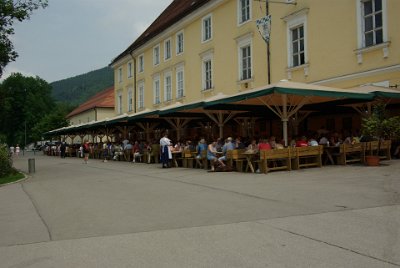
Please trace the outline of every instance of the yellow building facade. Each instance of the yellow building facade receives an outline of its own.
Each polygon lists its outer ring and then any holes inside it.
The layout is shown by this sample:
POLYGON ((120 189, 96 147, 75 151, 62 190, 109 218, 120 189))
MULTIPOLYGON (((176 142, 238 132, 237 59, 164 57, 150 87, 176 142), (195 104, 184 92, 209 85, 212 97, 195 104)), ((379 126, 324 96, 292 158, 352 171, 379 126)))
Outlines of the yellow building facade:
POLYGON ((229 95, 268 84, 267 44, 262 38, 256 25, 256 20, 264 17, 267 13, 271 15, 271 29, 269 46, 270 54, 269 62, 271 83, 277 82, 283 79, 343 88, 348 88, 371 83, 388 87, 400 85, 400 33, 397 28, 400 23, 398 12, 400 8, 400 0, 279 0, 267 2, 247 0, 196 0, 194 1, 174 1, 128 49, 115 58, 111 65, 115 71, 115 109, 116 115, 125 113, 130 114, 147 110, 160 109, 178 103, 188 103, 208 98, 218 94, 229 95))

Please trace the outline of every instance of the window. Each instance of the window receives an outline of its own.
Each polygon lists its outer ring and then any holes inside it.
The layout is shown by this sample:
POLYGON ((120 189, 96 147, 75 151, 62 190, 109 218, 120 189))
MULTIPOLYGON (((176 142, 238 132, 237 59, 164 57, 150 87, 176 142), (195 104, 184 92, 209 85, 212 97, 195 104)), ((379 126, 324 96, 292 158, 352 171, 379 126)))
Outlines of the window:
POLYGON ((238 0, 238 23, 241 24, 242 24, 250 20, 251 16, 251 1, 249 0, 238 0))
POLYGON ((144 55, 140 55, 138 58, 138 72, 141 73, 144 71, 144 55))
POLYGON ((236 40, 238 48, 238 58, 239 74, 238 72, 239 81, 248 80, 252 78, 252 73, 253 75, 252 68, 252 38, 253 34, 252 33, 248 33, 248 34, 242 36, 237 39, 236 40))
POLYGON ((122 67, 118 69, 118 82, 121 83, 122 83, 123 80, 122 75, 122 67))
POLYGON ((159 65, 160 61, 160 47, 158 44, 157 46, 153 48, 153 64, 155 65, 159 65))
POLYGON ((383 11, 382 0, 368 0, 360 2, 362 3, 363 29, 363 33, 364 45, 366 47, 375 45, 383 43, 383 11))
POLYGON ((210 14, 202 19, 202 41, 205 42, 211 40, 212 36, 212 18, 210 14))
POLYGON ((241 80, 245 80, 250 79, 252 75, 251 68, 252 64, 251 63, 251 48, 249 44, 248 46, 242 47, 241 50, 241 80))
POLYGON ((132 88, 129 88, 128 93, 128 112, 131 112, 133 109, 133 95, 132 88))
POLYGON ((302 25, 295 28, 291 29, 291 33, 292 63, 292 67, 300 66, 301 65, 305 64, 304 40, 304 26, 302 25))
POLYGON ((202 56, 202 86, 203 90, 209 90, 213 88, 213 54, 212 52, 208 52, 202 56))
POLYGON ((167 72, 169 73, 165 73, 164 78, 164 101, 171 101, 172 99, 172 83, 171 72, 167 72))
POLYGON ((183 67, 178 67, 176 71, 176 97, 177 99, 185 97, 184 96, 184 71, 183 67))
POLYGON ((169 39, 165 41, 164 44, 164 60, 167 60, 171 58, 171 40, 169 39))
POLYGON ((117 110, 118 114, 122 114, 122 94, 119 90, 117 97, 117 110))
MULTIPOLYGON (((288 15, 282 19, 287 23, 287 42, 288 56, 288 67, 291 68, 300 66, 304 67, 304 75, 307 76, 308 74, 308 68, 307 45, 307 16, 309 9, 305 8, 298 12, 288 15)), ((288 72, 288 78, 291 79, 291 69, 288 72)))
POLYGON ((127 77, 130 78, 132 77, 132 62, 129 62, 128 64, 127 73, 127 77))
POLYGON ((144 109, 144 82, 142 81, 141 80, 138 84, 138 109, 144 109))
POLYGON ((177 55, 183 53, 184 49, 184 36, 183 32, 179 32, 178 34, 177 32, 176 39, 176 53, 177 55))
POLYGON ((160 79, 159 75, 157 76, 155 76, 153 80, 153 93, 154 95, 153 104, 158 105, 156 104, 160 104, 160 79))

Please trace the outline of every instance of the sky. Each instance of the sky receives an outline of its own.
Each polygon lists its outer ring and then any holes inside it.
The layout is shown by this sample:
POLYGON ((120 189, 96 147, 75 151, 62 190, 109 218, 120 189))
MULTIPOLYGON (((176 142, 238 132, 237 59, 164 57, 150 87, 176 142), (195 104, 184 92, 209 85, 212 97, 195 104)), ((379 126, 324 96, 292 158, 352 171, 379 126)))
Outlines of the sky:
POLYGON ((125 50, 158 16, 173 0, 50 0, 47 8, 34 11, 30 20, 15 23, 15 34, 10 37, 19 56, 16 61, 8 64, 1 79, 5 78, 15 71, 27 76, 38 76, 50 83, 98 69, 109 65, 113 59, 125 50))

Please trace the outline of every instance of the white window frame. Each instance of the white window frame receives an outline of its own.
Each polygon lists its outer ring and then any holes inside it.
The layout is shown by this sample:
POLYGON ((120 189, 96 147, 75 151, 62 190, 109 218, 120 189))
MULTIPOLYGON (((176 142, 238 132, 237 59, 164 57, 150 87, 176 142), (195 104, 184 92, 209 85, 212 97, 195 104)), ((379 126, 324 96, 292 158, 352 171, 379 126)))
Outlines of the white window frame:
POLYGON ((164 102, 168 102, 172 101, 172 72, 170 71, 168 71, 164 73, 164 102))
POLYGON ((144 72, 144 54, 142 54, 138 56, 138 73, 140 73, 144 72))
POLYGON ((253 51, 252 36, 253 35, 249 34, 237 40, 238 52, 238 61, 239 59, 238 67, 239 65, 238 75, 239 81, 244 81, 249 80, 253 78, 253 61, 254 63, 253 51), (243 51, 242 49, 246 47, 250 47, 250 77, 243 78, 243 51))
POLYGON ((155 105, 159 105, 161 103, 161 99, 160 82, 160 75, 155 75, 153 78, 153 104, 155 105))
POLYGON ((304 29, 304 25, 300 24, 290 29, 291 35, 290 33, 291 39, 291 43, 290 41, 291 49, 291 66, 289 67, 298 67, 302 65, 306 64, 305 55, 305 47, 304 43, 305 43, 304 29), (293 35, 295 31, 296 32, 298 36, 296 40, 293 39, 293 35), (300 36, 301 28, 302 30, 303 35, 301 38, 300 36), (303 45, 303 50, 301 50, 301 42, 303 45), (295 53, 294 50, 295 47, 297 47, 297 51, 295 53), (301 57, 302 53, 305 56, 301 57), (297 62, 293 59, 296 58, 297 62), (302 61, 302 57, 304 61, 303 63, 302 61))
POLYGON ((202 91, 206 91, 211 90, 214 88, 214 69, 213 52, 209 52, 202 55, 202 91), (210 86, 208 86, 208 77, 207 73, 210 72, 211 77, 210 78, 210 86), (211 66, 210 70, 207 69, 208 62, 209 64, 210 62, 211 66))
POLYGON ((122 91, 118 91, 117 94, 117 110, 118 114, 122 114, 122 91))
POLYGON ((164 41, 164 61, 170 60, 172 56, 171 44, 172 46, 171 38, 168 38, 168 39, 164 41))
POLYGON ((118 69, 118 82, 121 83, 123 82, 123 76, 122 67, 121 67, 119 68, 118 69))
POLYGON ((153 65, 156 66, 160 64, 160 46, 159 44, 153 47, 153 65))
POLYGON ((134 111, 133 110, 133 91, 132 87, 129 87, 128 90, 128 95, 127 102, 128 112, 134 111))
POLYGON ((308 26, 307 19, 308 9, 303 9, 296 13, 283 18, 286 21, 287 25, 287 48, 288 64, 288 68, 296 68, 308 64, 308 26), (294 29, 299 27, 303 25, 304 33, 304 64, 294 66, 293 59, 292 35, 292 29, 294 29))
MULTIPOLYGON (((365 27, 364 22, 364 4, 365 0, 355 0, 357 9, 357 29, 358 49, 360 49, 367 48, 365 38, 364 31, 365 27)), ((382 26, 383 42, 381 43, 370 46, 368 47, 377 46, 387 43, 388 41, 388 17, 387 0, 382 0, 382 26)))
POLYGON ((185 32, 181 31, 176 34, 176 55, 180 55, 183 54, 184 50, 184 33, 185 32), (182 38, 179 37, 181 36, 182 38))
POLYGON ((248 12, 248 19, 247 17, 244 21, 243 18, 243 12, 246 12, 247 14, 247 10, 243 7, 242 2, 243 0, 237 0, 237 22, 238 26, 242 25, 250 21, 251 21, 252 15, 252 0, 244 0, 247 1, 248 8, 247 6, 248 12))
POLYGON ((182 66, 178 66, 176 69, 176 98, 179 99, 185 97, 185 90, 184 92, 185 86, 185 81, 184 76, 185 78, 184 71, 184 67, 182 66), (181 76, 181 78, 179 74, 183 74, 181 76))
POLYGON ((139 81, 138 84, 138 108, 139 110, 143 110, 145 108, 144 105, 144 92, 145 94, 144 85, 145 87, 144 81, 139 81))
POLYGON ((130 62, 132 61, 128 62, 127 67, 127 76, 128 78, 132 78, 133 73, 132 70, 132 62, 130 62))
POLYGON ((213 37, 213 28, 212 23, 213 19, 212 18, 212 14, 208 14, 208 15, 202 18, 202 22, 201 41, 203 43, 211 41, 213 37), (207 21, 209 21, 209 24, 206 25, 207 21))

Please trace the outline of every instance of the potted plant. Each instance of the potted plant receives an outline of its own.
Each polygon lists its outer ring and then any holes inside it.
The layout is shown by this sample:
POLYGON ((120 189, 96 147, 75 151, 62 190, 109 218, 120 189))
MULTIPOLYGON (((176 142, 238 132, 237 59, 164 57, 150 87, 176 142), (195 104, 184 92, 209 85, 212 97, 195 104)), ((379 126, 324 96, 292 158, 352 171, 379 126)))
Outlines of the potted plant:
POLYGON ((386 104, 382 102, 377 102, 373 107, 372 113, 368 118, 363 118, 362 127, 362 134, 365 136, 378 141, 378 147, 376 151, 376 155, 374 155, 374 150, 370 149, 369 151, 369 155, 366 156, 367 165, 378 166, 380 161, 379 153, 381 146, 382 140, 387 139, 397 139, 400 135, 400 116, 389 117, 386 108, 386 104))

